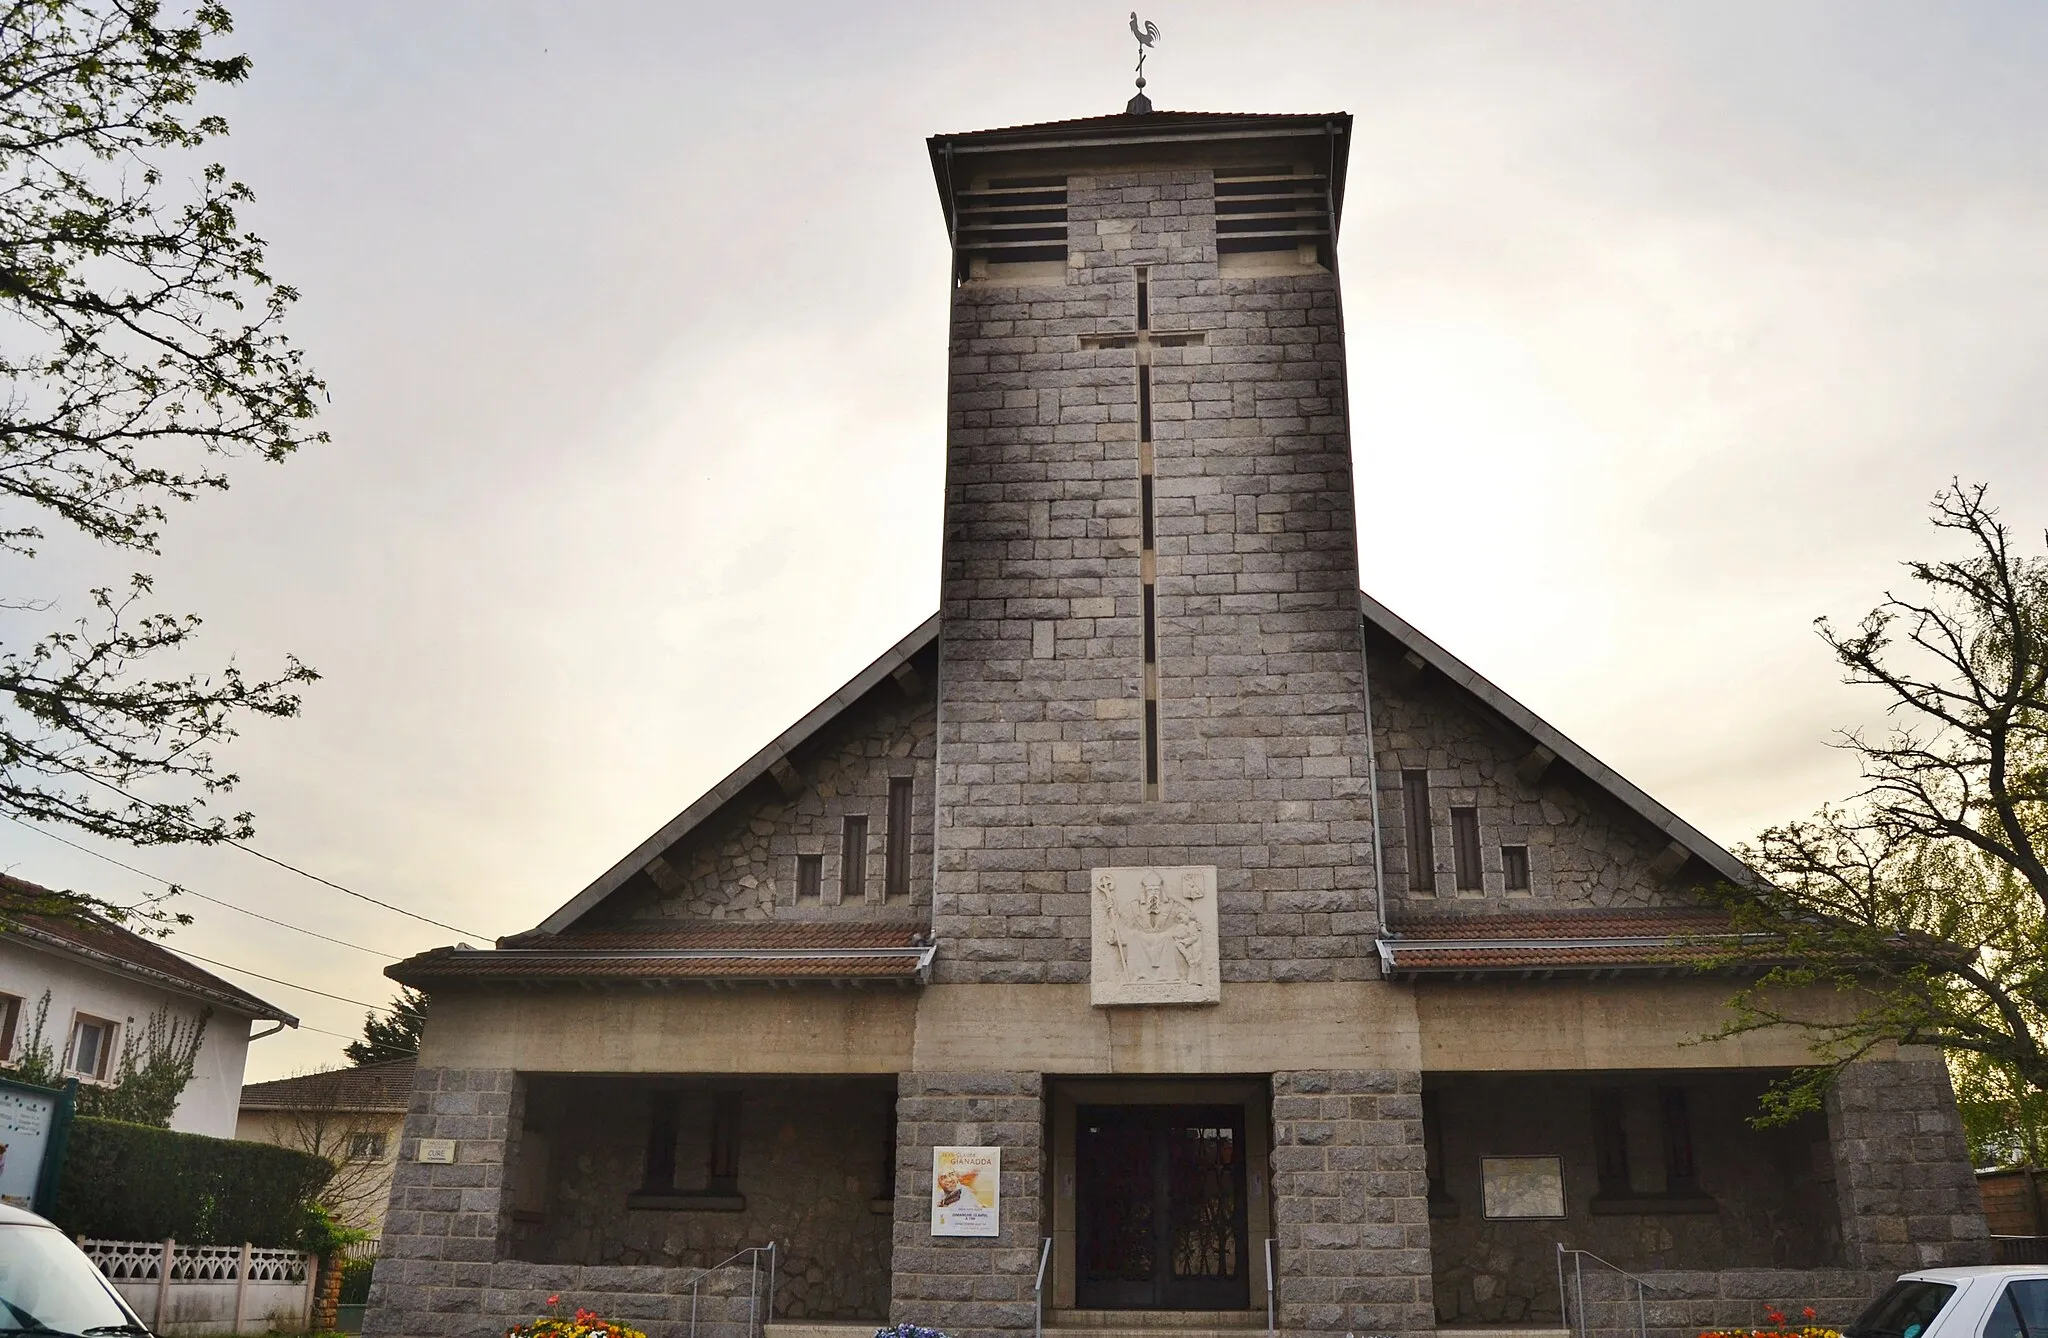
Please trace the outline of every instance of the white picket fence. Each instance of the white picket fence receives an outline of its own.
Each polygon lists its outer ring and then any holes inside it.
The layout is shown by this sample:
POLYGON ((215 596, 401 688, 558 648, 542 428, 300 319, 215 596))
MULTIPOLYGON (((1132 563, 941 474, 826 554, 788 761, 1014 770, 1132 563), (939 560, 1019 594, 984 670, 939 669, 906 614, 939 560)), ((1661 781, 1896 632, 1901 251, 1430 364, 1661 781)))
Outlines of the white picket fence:
POLYGON ((80 1238, 81 1247, 139 1316, 158 1334, 304 1331, 310 1324, 318 1269, 315 1256, 289 1250, 239 1246, 181 1245, 175 1241, 143 1242, 80 1238))

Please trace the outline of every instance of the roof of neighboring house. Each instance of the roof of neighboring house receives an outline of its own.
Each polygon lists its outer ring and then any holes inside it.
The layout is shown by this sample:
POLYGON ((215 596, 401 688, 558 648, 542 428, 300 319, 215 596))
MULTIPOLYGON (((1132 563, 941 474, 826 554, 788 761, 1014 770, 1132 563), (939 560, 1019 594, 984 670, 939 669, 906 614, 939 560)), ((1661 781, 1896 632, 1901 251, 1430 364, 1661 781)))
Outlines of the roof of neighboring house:
POLYGON ((414 1056, 374 1064, 326 1071, 246 1085, 241 1092, 240 1105, 242 1110, 318 1110, 403 1113, 408 1109, 417 1061, 414 1056))
POLYGON ((416 988, 437 989, 468 982, 554 982, 578 984, 629 980, 640 984, 794 981, 914 984, 926 980, 933 951, 914 926, 781 922, 683 924, 655 922, 554 935, 536 932, 509 937, 499 949, 438 948, 389 967, 386 975, 416 988))
POLYGON ((87 911, 65 909, 74 897, 10 876, 0 874, 0 934, 12 934, 29 943, 167 989, 173 990, 253 1018, 278 1021, 297 1028, 297 1017, 194 964, 158 942, 135 933, 87 911))
POLYGON ((1530 976, 1603 975, 1625 971, 1684 972, 1702 969, 1695 964, 1703 954, 1740 941, 1725 913, 1714 909, 1676 908, 1621 911, 1568 911, 1398 918, 1379 942, 1383 967, 1390 978, 1526 975, 1530 976))

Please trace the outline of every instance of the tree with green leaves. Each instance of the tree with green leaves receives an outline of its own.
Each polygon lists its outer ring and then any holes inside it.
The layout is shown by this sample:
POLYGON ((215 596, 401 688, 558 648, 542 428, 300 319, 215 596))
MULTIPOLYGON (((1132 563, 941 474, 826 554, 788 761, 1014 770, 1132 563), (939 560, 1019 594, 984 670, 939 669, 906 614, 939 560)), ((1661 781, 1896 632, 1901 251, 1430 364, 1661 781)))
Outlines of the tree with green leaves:
POLYGON ((403 985, 393 997, 388 1015, 366 1014, 361 1039, 344 1046, 344 1055, 358 1067, 417 1055, 425 1023, 429 999, 425 992, 403 985))
POLYGON ((1721 890, 1746 940, 1708 956, 1714 965, 1749 965, 1761 972, 1737 997, 1725 1035, 1784 1025, 1800 1028, 1812 1042, 1815 1062, 1774 1087, 1764 1118, 1786 1118, 1814 1108, 1839 1069, 1891 1043, 1939 1046, 1950 1056, 1962 1101, 1984 1155, 2030 1155, 2037 1150, 2041 1094, 2048 1091, 2048 666, 2048 557, 2022 554, 1980 486, 1957 484, 1936 496, 1932 524, 1963 550, 1956 556, 1906 563, 1910 586, 1891 594, 1853 629, 1817 623, 1850 683, 1880 690, 1889 719, 1882 731, 1849 731, 1839 740, 1861 763, 1862 785, 1848 802, 1767 831, 1738 852, 1761 877, 1721 890))
MULTIPOLYGON (((0 0, 0 453, 0 552, 25 562, 53 541, 48 526, 139 559, 155 556, 172 506, 228 486, 226 463, 241 456, 276 462, 326 435, 311 426, 323 388, 281 329, 296 292, 268 272, 263 240, 244 230, 236 215, 252 193, 203 152, 228 126, 201 101, 249 76, 248 57, 221 52, 231 16, 209 0, 171 10, 157 0, 0 0)), ((213 671, 190 670, 200 619, 151 608, 149 573, 85 592, 53 590, 17 564, 14 589, 0 592, 7 630, 0 644, 0 813, 136 844, 213 842, 250 836, 251 816, 210 807, 238 781, 213 755, 248 717, 291 717, 314 671, 290 657, 278 669, 249 675, 231 661, 213 671)))

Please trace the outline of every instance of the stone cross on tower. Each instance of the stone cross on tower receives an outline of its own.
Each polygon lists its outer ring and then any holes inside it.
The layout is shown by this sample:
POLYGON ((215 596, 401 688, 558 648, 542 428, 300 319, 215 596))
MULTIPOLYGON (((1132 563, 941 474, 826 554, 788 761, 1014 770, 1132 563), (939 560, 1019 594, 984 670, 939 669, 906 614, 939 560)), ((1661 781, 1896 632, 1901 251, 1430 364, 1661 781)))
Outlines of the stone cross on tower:
POLYGON ((1154 331, 1151 327, 1149 271, 1139 268, 1135 280, 1135 330, 1080 337, 1085 349, 1134 349, 1135 363, 1140 495, 1141 545, 1140 564, 1143 629, 1143 735, 1144 795, 1148 801, 1159 798, 1159 686, 1155 488, 1151 371, 1153 350, 1205 344, 1208 330, 1154 331))

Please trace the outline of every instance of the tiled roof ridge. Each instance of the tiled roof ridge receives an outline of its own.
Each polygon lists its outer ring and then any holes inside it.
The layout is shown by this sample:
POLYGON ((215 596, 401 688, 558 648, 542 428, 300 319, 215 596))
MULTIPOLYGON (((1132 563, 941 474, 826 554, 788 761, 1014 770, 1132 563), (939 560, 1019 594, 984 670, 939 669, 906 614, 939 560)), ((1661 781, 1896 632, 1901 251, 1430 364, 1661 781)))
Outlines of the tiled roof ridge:
POLYGON ((244 1085, 239 1103, 246 1109, 292 1109, 319 1108, 364 1111, 404 1112, 408 1107, 418 1057, 408 1056, 372 1064, 326 1070, 244 1085))
POLYGON ((1673 907, 1617 911, 1598 908, 1560 908, 1556 910, 1391 916, 1385 932, 1393 938, 1442 939, 1584 938, 1589 939, 1671 937, 1731 927, 1729 913, 1716 907, 1673 907))

